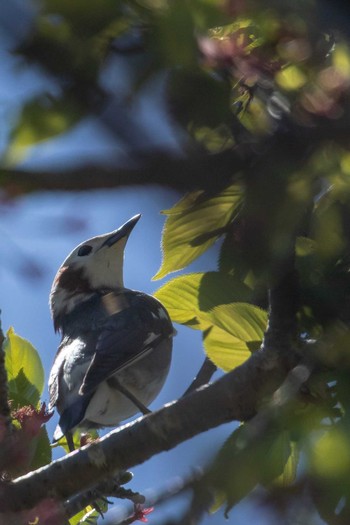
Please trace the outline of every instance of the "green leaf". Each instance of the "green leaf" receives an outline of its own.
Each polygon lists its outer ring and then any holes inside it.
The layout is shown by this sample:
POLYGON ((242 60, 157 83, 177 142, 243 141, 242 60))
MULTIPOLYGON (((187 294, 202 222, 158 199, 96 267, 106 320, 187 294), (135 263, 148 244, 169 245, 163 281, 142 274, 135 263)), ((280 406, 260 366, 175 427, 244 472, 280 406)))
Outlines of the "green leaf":
POLYGON ((52 458, 52 450, 46 427, 42 427, 38 436, 37 436, 31 440, 31 445, 34 448, 33 453, 33 458, 27 471, 32 471, 37 469, 51 462, 52 458))
POLYGON ((268 446, 266 448, 264 460, 270 467, 261 473, 260 483, 266 485, 279 485, 286 486, 295 479, 295 470, 297 465, 298 457, 296 444, 291 442, 289 432, 285 430, 278 432, 272 430, 270 440, 270 442, 267 441, 268 446))
POLYGON ((296 444, 290 440, 290 436, 288 431, 280 429, 278 424, 265 429, 264 433, 255 436, 250 431, 249 424, 240 426, 232 433, 219 452, 213 464, 211 471, 211 479, 217 494, 212 510, 213 513, 226 501, 226 512, 250 492, 259 484, 266 485, 273 483, 290 483, 294 480, 298 458, 296 444))
MULTIPOLYGON (((285 432, 281 434, 281 440, 285 440, 284 441, 285 452, 288 453, 288 458, 283 467, 283 472, 276 477, 273 481, 273 484, 285 487, 291 485, 295 481, 297 472, 297 468, 299 460, 299 449, 298 444, 294 441, 290 441, 289 434, 285 432)), ((283 457, 283 449, 282 451, 281 460, 283 457)))
POLYGON ((162 9, 154 10, 153 26, 149 36, 149 43, 156 59, 161 66, 169 67, 174 66, 192 67, 196 65, 197 61, 198 50, 193 17, 190 8, 190 4, 182 2, 167 2, 162 9))
POLYGON ((74 30, 74 33, 85 38, 94 35, 108 26, 113 19, 117 16, 120 10, 120 3, 113 0, 89 0, 88 4, 85 0, 74 0, 74 2, 67 0, 45 0, 44 5, 44 12, 62 16, 74 30))
MULTIPOLYGON (((73 442, 75 450, 79 449, 82 445, 82 438, 83 436, 90 441, 98 439, 99 437, 98 431, 95 429, 90 429, 88 433, 82 431, 77 428, 73 433, 73 442)), ((64 449, 67 454, 70 452, 66 436, 62 436, 58 441, 51 445, 54 448, 60 446, 64 449)))
MULTIPOLYGON (((220 127, 223 123, 228 123, 232 115, 230 111, 230 102, 231 90, 229 84, 220 79, 209 74, 198 68, 178 68, 171 72, 167 86, 167 95, 170 113, 181 125, 197 134, 200 128, 207 127, 209 132, 210 129, 220 127)), ((226 134, 232 139, 229 133, 226 134)))
POLYGON ((158 289, 155 295, 162 303, 166 307, 173 322, 186 325, 192 328, 204 330, 212 326, 212 322, 208 317, 208 312, 218 305, 236 302, 241 302, 250 300, 251 296, 251 290, 245 285, 233 277, 224 274, 219 272, 209 272, 205 273, 197 273, 181 276, 173 279, 158 289))
POLYGON ((307 237, 299 236, 296 240, 296 255, 299 257, 304 257, 308 256, 313 255, 316 249, 316 244, 315 240, 312 239, 307 237))
POLYGON ((57 99, 47 96, 41 96, 26 103, 23 108, 17 123, 12 131, 10 143, 5 154, 5 163, 12 164, 19 161, 26 155, 29 148, 43 141, 50 139, 67 131, 81 118, 82 114, 74 100, 67 96, 57 99))
POLYGON ((7 333, 4 345, 5 357, 5 366, 8 374, 9 398, 12 402, 14 407, 29 405, 37 406, 44 387, 44 370, 38 353, 29 341, 17 335, 11 327, 7 333))
POLYGON ((250 352, 246 344, 235 337, 217 327, 214 327, 205 334, 203 341, 204 349, 206 354, 215 365, 225 371, 229 371, 241 365, 250 356, 250 352))
MULTIPOLYGON (((101 515, 97 511, 93 506, 88 506, 80 512, 74 516, 69 520, 70 525, 96 525, 101 515)), ((95 502, 99 505, 98 506, 103 513, 106 513, 108 509, 108 505, 105 500, 100 499, 95 502)))
POLYGON ((165 223, 162 240, 163 258, 162 264, 158 272, 153 279, 159 279, 188 265, 208 249, 218 238, 237 212, 242 202, 242 194, 241 187, 237 184, 233 184, 215 196, 209 197, 203 192, 195 192, 188 194, 170 210, 163 211, 168 217, 165 223))
POLYGON ((210 474, 211 479, 217 496, 213 506, 210 512, 215 512, 220 506, 226 502, 226 511, 228 511, 234 504, 238 502, 254 489, 259 482, 260 470, 261 451, 262 439, 259 449, 246 443, 246 430, 243 424, 235 430, 223 445, 213 463, 210 474))
POLYGON ((212 328, 208 330, 204 337, 204 346, 207 356, 220 368, 226 371, 230 371, 241 364, 249 357, 251 353, 259 348, 267 322, 267 313, 263 310, 253 305, 241 303, 235 303, 233 304, 217 306, 212 311, 208 313, 208 320, 212 323, 212 328))

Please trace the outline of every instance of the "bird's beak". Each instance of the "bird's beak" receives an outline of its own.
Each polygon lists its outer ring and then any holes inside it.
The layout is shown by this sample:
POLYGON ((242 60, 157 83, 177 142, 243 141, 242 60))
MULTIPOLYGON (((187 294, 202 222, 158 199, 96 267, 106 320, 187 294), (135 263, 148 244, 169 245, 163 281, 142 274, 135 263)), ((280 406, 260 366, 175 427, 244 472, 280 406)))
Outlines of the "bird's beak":
POLYGON ((101 248, 105 246, 110 247, 114 245, 116 243, 121 239, 125 237, 128 237, 134 227, 140 218, 142 216, 139 214, 137 215, 136 215, 130 219, 119 228, 110 234, 110 235, 104 242, 101 247, 101 248))

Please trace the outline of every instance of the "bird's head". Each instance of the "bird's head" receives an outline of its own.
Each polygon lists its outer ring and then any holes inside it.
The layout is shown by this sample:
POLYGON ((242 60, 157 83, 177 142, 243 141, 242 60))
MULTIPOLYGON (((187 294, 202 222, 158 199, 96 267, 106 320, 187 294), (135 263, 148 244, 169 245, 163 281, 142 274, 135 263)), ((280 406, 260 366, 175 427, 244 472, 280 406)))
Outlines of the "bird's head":
POLYGON ((89 298, 97 291, 123 288, 123 267, 124 249, 129 235, 141 216, 135 215, 118 229, 112 232, 94 237, 81 243, 69 254, 60 267, 56 275, 51 289, 50 300, 51 311, 54 320, 63 314, 71 312, 77 304, 89 298))

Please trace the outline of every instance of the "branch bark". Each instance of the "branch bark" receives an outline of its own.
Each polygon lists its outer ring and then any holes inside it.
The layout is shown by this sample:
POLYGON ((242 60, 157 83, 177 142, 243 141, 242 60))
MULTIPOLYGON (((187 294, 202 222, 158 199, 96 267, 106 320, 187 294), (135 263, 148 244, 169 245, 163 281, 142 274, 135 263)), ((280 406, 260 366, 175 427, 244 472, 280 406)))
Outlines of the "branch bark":
POLYGON ((121 469, 128 469, 144 462, 154 455, 170 449, 200 433, 232 420, 248 420, 256 414, 262 396, 271 395, 282 382, 288 371, 282 359, 266 349, 254 354, 243 364, 211 385, 203 387, 173 403, 167 405, 158 411, 137 420, 111 432, 97 442, 82 448, 38 470, 17 479, 11 483, 0 487, 0 511, 16 510, 33 507, 37 502, 48 497, 61 501, 65 501, 82 491, 88 490, 104 479, 114 476, 121 469))

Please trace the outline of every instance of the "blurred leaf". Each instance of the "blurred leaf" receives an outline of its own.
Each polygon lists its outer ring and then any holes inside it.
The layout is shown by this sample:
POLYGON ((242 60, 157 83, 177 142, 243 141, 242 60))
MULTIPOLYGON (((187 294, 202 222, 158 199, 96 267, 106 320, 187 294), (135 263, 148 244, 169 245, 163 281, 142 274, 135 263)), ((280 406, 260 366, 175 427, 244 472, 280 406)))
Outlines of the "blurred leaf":
POLYGON ((187 2, 180 0, 176 2, 169 2, 161 9, 153 10, 153 26, 149 38, 149 43, 154 55, 161 66, 171 67, 176 66, 195 66, 197 62, 197 54, 198 54, 194 22, 190 6, 187 2))
POLYGON ((27 62, 39 63, 47 72, 59 81, 59 88, 73 93, 72 114, 80 110, 87 98, 91 96, 92 89, 96 90, 97 76, 101 64, 100 43, 97 39, 81 39, 74 30, 64 18, 59 16, 39 16, 36 21, 35 31, 30 32, 25 40, 17 47, 16 52, 24 57, 27 62))
POLYGON ((319 257, 325 261, 336 260, 341 254, 345 247, 345 240, 343 226, 342 222, 341 207, 337 201, 333 199, 333 195, 329 193, 319 200, 315 210, 314 221, 314 235, 316 242, 316 247, 319 257))
POLYGON ((294 65, 290 65, 279 72, 276 76, 276 81, 283 89, 288 90, 297 90, 301 88, 307 82, 307 78, 301 68, 294 65))
POLYGON ((219 496, 212 511, 218 510, 219 506, 226 502, 226 510, 229 510, 236 503, 246 496, 249 492, 255 488, 259 481, 259 475, 257 467, 257 449, 251 447, 247 450, 244 437, 245 433, 244 425, 241 425, 234 431, 224 444, 213 463, 211 476, 215 490, 218 491, 219 496))
POLYGON ((23 107, 22 112, 15 127, 12 131, 11 136, 11 140, 5 153, 5 162, 10 163, 16 162, 22 158, 26 153, 27 149, 41 142, 68 131, 81 117, 81 113, 76 103, 67 96, 59 99, 55 99, 51 97, 42 96, 26 103, 23 107))
MULTIPOLYGON (((221 125, 225 122, 228 123, 231 117, 230 106, 230 86, 225 82, 219 78, 213 77, 202 71, 192 67, 192 69, 182 69, 176 70, 171 73, 167 87, 167 97, 169 110, 174 118, 186 128, 191 124, 191 129, 196 136, 205 126, 210 132, 210 129, 221 125)), ((227 129, 226 135, 229 136, 227 129)))
POLYGON ((14 407, 19 406, 30 405, 37 406, 44 388, 44 370, 38 353, 31 343, 16 334, 11 327, 7 333, 4 345, 5 357, 5 364, 8 376, 9 386, 9 399, 13 401, 14 407))
POLYGON ((242 192, 239 184, 233 184, 218 194, 212 197, 207 197, 204 192, 195 192, 188 194, 171 209, 164 212, 168 217, 165 223, 162 240, 163 258, 161 267, 153 279, 159 279, 174 271, 184 268, 208 249, 223 232, 223 228, 227 226, 237 212, 242 200, 242 192))
POLYGON ((345 78, 350 78, 350 49, 348 44, 342 43, 338 43, 335 48, 332 54, 332 58, 335 69, 339 71, 345 78))
POLYGON ((69 0, 43 0, 43 10, 45 13, 59 15, 69 22, 75 33, 83 37, 91 36, 106 28, 110 24, 112 19, 118 15, 122 4, 117 0, 89 0, 88 4, 85 0, 74 0, 73 2, 69 0))
POLYGON ((350 443, 348 433, 348 429, 342 428, 338 425, 333 427, 328 431, 324 433, 317 439, 313 445, 310 457, 311 468, 313 473, 323 478, 347 478, 350 467, 350 443))
POLYGON ((235 278, 218 272, 209 272, 205 273, 198 273, 181 276, 173 279, 169 281, 156 291, 155 295, 162 303, 166 307, 173 322, 184 324, 193 328, 204 330, 211 326, 211 322, 208 317, 208 312, 218 305, 235 302, 249 301, 251 294, 250 289, 235 278))
POLYGON ((255 488, 259 484, 269 484, 283 477, 289 469, 288 462, 293 453, 288 432, 277 428, 271 428, 263 434, 252 438, 248 424, 239 427, 232 433, 219 452, 212 466, 211 478, 218 495, 217 499, 212 510, 217 510, 226 500, 226 513, 239 501, 255 488))
POLYGON ((273 444, 269 450, 266 459, 272 465, 272 469, 268 473, 268 475, 264 481, 264 472, 263 474, 261 483, 269 485, 286 487, 290 485, 295 481, 299 459, 299 449, 297 443, 290 440, 290 433, 287 431, 282 431, 277 435, 273 444))
POLYGON ((301 237, 297 237, 296 242, 296 255, 299 257, 304 257, 309 256, 314 254, 316 247, 316 245, 315 240, 305 237, 299 236, 301 237))
POLYGON ((267 322, 267 313, 259 308, 250 304, 238 303, 218 306, 208 313, 208 318, 213 327, 204 335, 204 346, 207 356, 220 368, 226 371, 230 371, 247 359, 253 351, 257 350, 260 346, 267 322))
POLYGON ((28 471, 37 469, 51 462, 52 458, 52 451, 46 427, 42 427, 39 436, 34 437, 31 442, 31 446, 34 448, 32 461, 31 462, 28 471))
POLYGON ((213 129, 206 127, 195 128, 191 125, 190 130, 199 144, 204 147, 210 152, 213 153, 221 151, 225 149, 233 147, 234 143, 232 135, 228 127, 223 125, 213 129))

